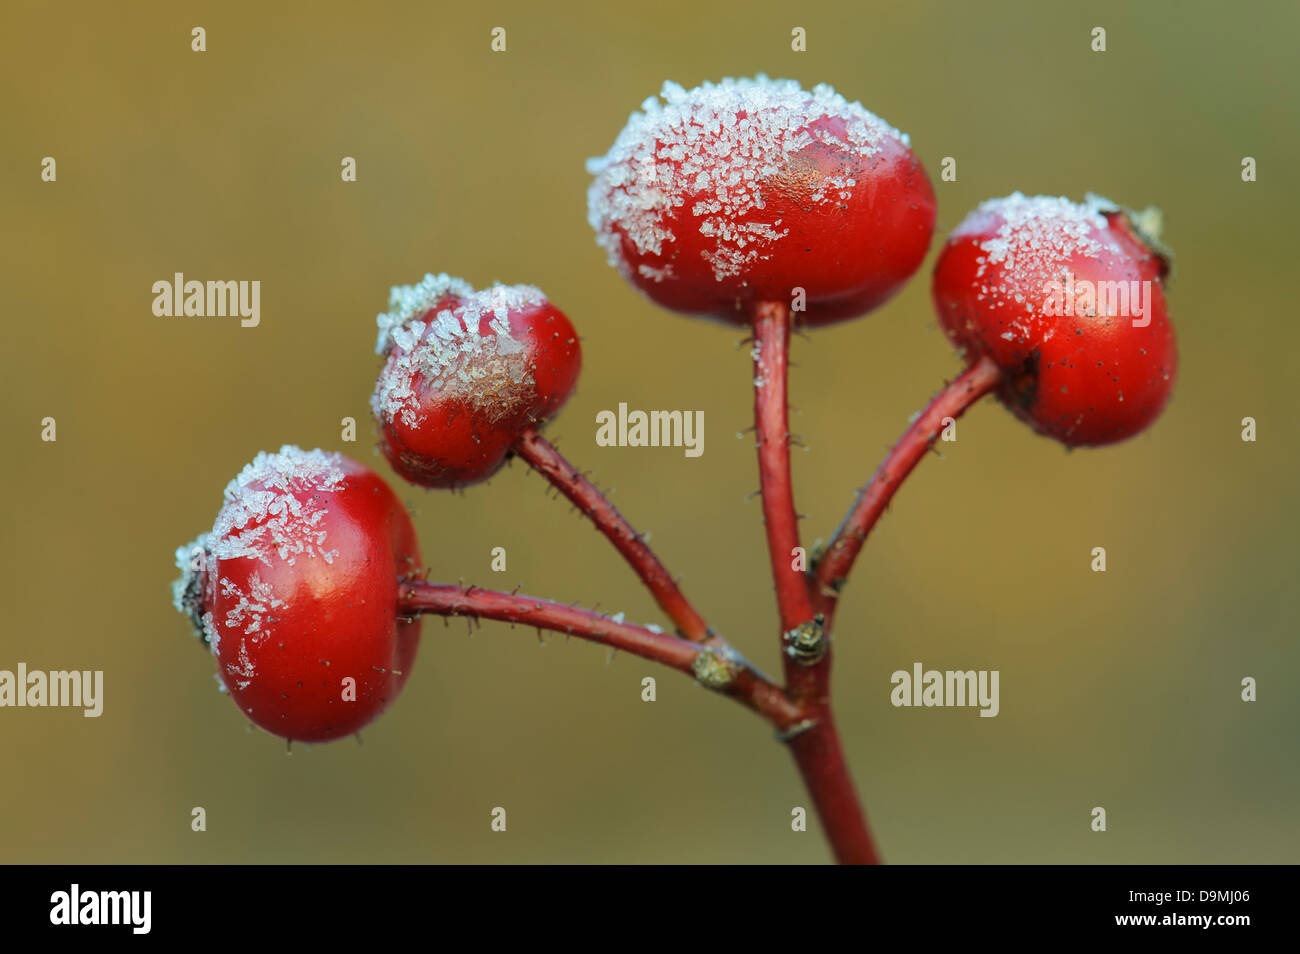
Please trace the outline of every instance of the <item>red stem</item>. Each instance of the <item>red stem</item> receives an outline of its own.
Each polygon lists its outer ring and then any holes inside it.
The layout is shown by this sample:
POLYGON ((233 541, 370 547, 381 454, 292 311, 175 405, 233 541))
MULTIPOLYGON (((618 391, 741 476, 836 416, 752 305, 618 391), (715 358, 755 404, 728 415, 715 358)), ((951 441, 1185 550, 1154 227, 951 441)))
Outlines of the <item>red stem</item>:
POLYGON ((788 357, 791 327, 789 308, 779 301, 756 304, 753 312, 755 417, 759 473, 768 546, 782 629, 782 650, 787 694, 804 708, 808 721, 785 738, 811 797, 837 861, 843 864, 876 864, 880 862, 845 760, 830 704, 830 629, 823 630, 820 659, 802 659, 790 653, 786 634, 814 620, 815 609, 807 575, 794 567, 794 551, 800 544, 790 465, 787 397, 788 357))
POLYGON ((944 418, 958 418, 971 406, 995 388, 1001 379, 1000 371, 990 358, 985 355, 937 394, 888 454, 866 486, 862 488, 834 534, 815 571, 815 597, 817 609, 825 615, 828 625, 837 604, 839 593, 866 539, 902 483, 936 441, 943 428, 944 418))
POLYGON ((660 607, 687 640, 720 644, 701 615, 685 597, 668 571, 649 547, 612 503, 544 438, 535 429, 528 429, 515 444, 515 452, 571 501, 610 541, 647 587, 660 607))
POLYGON ((764 716, 782 732, 806 720, 805 711, 788 700, 783 691, 732 650, 704 647, 684 639, 615 620, 595 612, 532 597, 456 585, 404 581, 399 588, 398 612, 403 615, 428 614, 492 619, 542 628, 592 641, 691 674, 698 682, 733 698, 764 716))
POLYGON ((829 704, 818 707, 815 715, 816 725, 790 739, 788 743, 811 797, 838 864, 877 864, 881 862, 865 819, 843 753, 829 704))
MULTIPOLYGON (((787 397, 788 355, 791 329, 789 308, 782 302, 759 302, 754 311, 754 406, 760 488, 769 553, 783 635, 813 619, 814 610, 805 574, 794 567, 795 549, 801 546, 791 478, 787 397)), ((804 666, 783 651, 787 690, 798 700, 822 695, 824 686, 817 671, 823 665, 804 666)))

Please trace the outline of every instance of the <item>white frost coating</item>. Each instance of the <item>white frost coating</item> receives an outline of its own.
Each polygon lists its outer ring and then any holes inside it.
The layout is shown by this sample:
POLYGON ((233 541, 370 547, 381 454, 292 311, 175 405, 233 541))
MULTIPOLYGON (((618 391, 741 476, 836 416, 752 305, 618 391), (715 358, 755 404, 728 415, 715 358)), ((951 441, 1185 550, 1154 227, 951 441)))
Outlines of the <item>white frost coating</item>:
POLYGON ((643 263, 639 265, 637 270, 639 274, 656 282, 661 282, 666 278, 672 278, 674 274, 671 264, 668 264, 661 268, 657 268, 643 263))
POLYGON ((201 619, 203 631, 208 640, 211 653, 214 657, 219 657, 220 636, 215 623, 212 612, 205 612, 201 619))
POLYGON ((756 390, 764 388, 768 382, 761 362, 762 350, 761 340, 755 339, 751 349, 751 357, 755 365, 757 372, 753 380, 753 385, 756 390))
POLYGON ((435 274, 427 273, 418 284, 393 286, 390 290, 388 303, 389 311, 377 315, 378 335, 375 353, 383 355, 390 346, 392 330, 402 325, 410 319, 424 314, 448 294, 464 298, 474 294, 472 286, 467 282, 444 273, 435 274))
MULTIPOLYGON (((256 675, 256 669, 247 649, 250 639, 254 646, 260 645, 269 633, 263 626, 274 611, 285 609, 286 602, 275 597, 273 587, 255 572, 249 576, 247 593, 225 576, 220 579, 221 596, 227 601, 237 600, 226 612, 223 626, 239 635, 240 645, 236 663, 227 663, 226 671, 235 678, 238 690, 245 689, 256 675)), ((209 631, 214 655, 219 656, 220 628, 212 625, 212 613, 204 615, 204 629, 209 631)))
POLYGON ((246 639, 241 639, 237 662, 226 664, 226 672, 235 677, 237 689, 241 691, 251 684, 252 679, 256 674, 255 667, 249 655, 246 639))
MULTIPOLYGON (((665 81, 661 93, 663 104, 652 96, 633 114, 606 156, 587 161, 587 171, 595 177, 588 191, 588 219, 611 263, 630 279, 632 272, 622 255, 621 236, 626 236, 639 254, 663 255, 667 244, 677 241, 667 220, 672 210, 690 204, 690 214, 704 218, 699 232, 712 241, 702 254, 719 281, 771 256, 772 249, 788 232, 779 221, 753 221, 753 213, 765 208, 763 188, 767 179, 785 169, 791 156, 816 142, 831 144, 869 160, 887 137, 909 146, 909 138, 855 102, 850 103, 824 83, 807 92, 792 80, 772 80, 761 74, 752 79, 726 79, 687 91, 677 84, 665 81), (808 126, 824 117, 842 122, 843 133, 808 126)), ((817 203, 851 198, 856 180, 831 176, 812 198, 817 203)), ((640 275, 658 282, 672 275, 663 269, 640 265, 640 275)))
POLYGON ((326 532, 320 526, 328 511, 314 494, 340 490, 345 477, 339 454, 316 450, 304 451, 295 446, 286 445, 276 454, 259 453, 224 490, 225 503, 218 515, 209 541, 210 557, 220 560, 249 557, 270 566, 273 555, 291 566, 302 555, 331 563, 339 551, 326 549, 326 532))
POLYGON ((176 549, 174 556, 176 568, 181 571, 181 576, 172 583, 173 605, 178 612, 188 615, 192 613, 192 607, 186 598, 194 582, 200 567, 195 566, 197 554, 199 561, 207 558, 202 556, 207 550, 210 544, 210 534, 205 533, 199 535, 195 540, 176 549))
POLYGON ((245 635, 264 634, 262 626, 266 616, 275 610, 286 607, 285 601, 276 598, 272 587, 255 572, 249 578, 249 593, 245 594, 240 587, 224 576, 220 581, 222 596, 228 600, 234 598, 239 601, 226 612, 225 624, 226 628, 241 629, 245 635))
POLYGON ((219 579, 222 598, 231 603, 220 626, 211 609, 202 605, 203 594, 198 590, 198 573, 218 574, 220 561, 248 557, 270 566, 273 556, 292 566, 299 557, 320 558, 331 564, 338 551, 325 548, 327 532, 320 526, 328 512, 315 495, 340 490, 346 477, 339 454, 317 450, 307 451, 287 444, 274 454, 260 453, 225 487, 223 504, 212 531, 175 550, 175 562, 182 575, 172 584, 174 606, 196 622, 213 655, 219 657, 223 626, 241 635, 239 663, 228 668, 242 690, 254 674, 245 638, 258 642, 266 636, 270 614, 288 605, 256 571, 249 576, 247 594, 226 576, 219 579))
POLYGON ((1017 192, 1006 197, 984 201, 951 235, 956 239, 981 226, 979 220, 990 214, 1002 220, 995 235, 978 243, 983 255, 977 257, 976 279, 985 279, 990 266, 997 266, 1000 281, 980 285, 976 300, 988 300, 992 306, 1009 308, 1008 327, 1000 336, 1009 341, 1029 336, 1021 315, 1036 316, 1047 293, 1048 282, 1067 280, 1070 270, 1069 260, 1079 257, 1097 259, 1104 252, 1119 254, 1118 246, 1098 239, 1109 225, 1101 210, 1112 207, 1105 200, 1091 196, 1082 204, 1063 197, 1041 196, 1029 197, 1017 192))
POLYGON ((215 657, 219 652, 220 637, 212 613, 204 610, 202 604, 203 594, 200 589, 199 573, 210 558, 211 533, 203 533, 190 543, 178 548, 175 552, 175 565, 181 572, 181 576, 172 583, 173 604, 177 611, 189 617, 198 629, 197 635, 208 643, 211 652, 215 657))
POLYGON ((995 236, 980 243, 989 264, 1003 264, 1006 270, 1015 270, 1018 260, 1023 266, 1050 265, 1052 260, 1080 256, 1097 258, 1103 246, 1094 238, 1094 232, 1107 228, 1107 221, 1094 202, 1080 204, 1063 197, 1037 196, 1030 198, 1016 191, 1011 196, 982 202, 976 212, 999 216, 1003 220, 995 236))
POLYGON ((416 427, 424 420, 419 408, 420 391, 427 389, 465 397, 484 409, 506 411, 506 407, 493 407, 493 401, 508 405, 511 395, 530 395, 536 384, 526 358, 525 344, 510 335, 508 315, 546 305, 547 299, 539 289, 526 285, 506 286, 496 282, 491 288, 469 293, 453 308, 440 311, 429 319, 412 320, 389 329, 392 349, 370 401, 375 417, 388 425, 399 419, 407 426, 416 427), (481 333, 481 324, 486 318, 491 334, 481 333))

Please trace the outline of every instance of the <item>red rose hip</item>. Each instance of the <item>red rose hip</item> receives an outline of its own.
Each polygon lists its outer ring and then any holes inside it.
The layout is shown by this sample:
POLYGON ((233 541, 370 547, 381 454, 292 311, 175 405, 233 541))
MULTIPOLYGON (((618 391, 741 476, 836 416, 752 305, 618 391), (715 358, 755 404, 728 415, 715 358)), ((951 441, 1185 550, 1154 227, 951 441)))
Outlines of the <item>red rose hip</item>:
POLYGON ((936 264, 932 289, 940 324, 971 363, 988 355, 1004 373, 998 394, 1004 404, 1036 430, 1069 446, 1114 444, 1143 431, 1162 411, 1172 391, 1178 363, 1174 331, 1167 314, 1163 283, 1169 262, 1153 239, 1144 238, 1132 215, 1109 201, 1090 196, 1084 204, 1047 196, 1028 197, 1019 193, 983 203, 952 232, 936 264))
POLYGON ((535 287, 499 285, 475 292, 466 283, 443 276, 428 276, 418 285, 393 288, 389 312, 379 316, 380 336, 377 350, 387 358, 371 400, 384 454, 398 473, 415 484, 432 488, 454 488, 486 480, 503 465, 513 443, 527 430, 555 414, 571 395, 581 366, 579 338, 566 316, 535 287))
POLYGON ((175 606, 189 615, 217 660, 219 680, 249 719, 271 733, 292 740, 325 741, 352 734, 376 718, 392 703, 406 682, 417 651, 421 621, 397 619, 399 578, 417 571, 421 554, 406 510, 379 476, 344 455, 285 446, 277 454, 260 453, 225 489, 224 502, 212 530, 175 553, 182 576, 173 586, 175 606))
POLYGON ((856 103, 850 103, 825 84, 806 92, 794 80, 728 79, 687 91, 665 82, 660 103, 652 97, 631 118, 606 156, 589 161, 588 218, 612 265, 653 301, 671 310, 745 325, 753 302, 791 301, 795 288, 805 289, 807 324, 825 323, 866 313, 892 296, 919 266, 929 247, 935 219, 935 201, 929 180, 904 135, 856 103))

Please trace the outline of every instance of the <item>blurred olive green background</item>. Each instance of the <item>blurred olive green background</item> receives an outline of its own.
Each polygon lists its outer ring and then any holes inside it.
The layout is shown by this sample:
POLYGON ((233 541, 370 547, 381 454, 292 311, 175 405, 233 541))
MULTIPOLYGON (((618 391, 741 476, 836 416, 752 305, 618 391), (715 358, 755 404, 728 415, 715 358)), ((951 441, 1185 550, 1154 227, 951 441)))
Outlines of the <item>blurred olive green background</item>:
MULTIPOLYGON (((1065 453, 987 400, 960 422, 958 443, 924 462, 873 537, 841 607, 835 685, 846 747, 885 857, 896 862, 1300 862, 1296 544, 1296 315, 1297 15, 1293 4, 878 4, 602 4, 557 11, 537 4, 8 4, 0 31, 3 112, 4 494, 2 667, 104 669, 106 711, 0 709, 0 862, 192 862, 819 862, 829 858, 818 828, 790 831, 791 807, 809 804, 786 753, 754 716, 673 674, 583 643, 488 623, 470 639, 463 622, 427 621, 419 662, 399 703, 355 741, 302 749, 248 728, 169 600, 173 549, 212 524, 224 484, 258 451, 290 443, 344 450, 396 480, 374 447, 367 402, 377 368, 373 326, 390 286, 433 272, 542 285, 585 336, 580 390, 548 432, 574 461, 593 470, 719 628, 766 670, 780 669, 751 442, 748 356, 738 332, 657 311, 607 267, 585 220, 585 157, 604 153, 631 111, 667 78, 686 84, 761 71, 834 86, 908 132, 936 184, 942 237, 977 201, 1017 190, 1160 204, 1178 261, 1169 299, 1180 337, 1181 369, 1173 403, 1152 431, 1120 447, 1065 453), (1001 670, 1001 714, 891 708, 889 675, 918 661, 929 667, 1001 670), (153 316, 151 284, 179 270, 191 278, 262 281, 262 325, 153 316), (705 411, 705 453, 596 447, 594 414, 618 405, 705 411), (1091 547, 1107 547, 1109 572, 1089 572, 1091 547), (942 156, 958 159, 958 181, 937 181, 942 156), (643 676, 659 676, 657 703, 639 700, 643 676), (1239 701, 1242 677, 1258 679, 1259 702, 1239 701), (1107 808, 1109 831, 1089 832, 1092 807, 1107 808), (359 182, 340 181, 341 157, 357 158, 359 182), (507 28, 508 52, 489 52, 492 27, 507 28), (1241 182, 1241 157, 1257 158, 1259 182, 1241 182), (1108 29, 1108 52, 1089 51, 1092 27, 1108 29), (57 183, 40 182, 41 157, 57 158, 57 183), (40 441, 42 417, 57 418, 58 443, 40 441), (508 809, 508 832, 489 831, 494 806, 508 809), (191 807, 207 809, 208 831, 190 832, 191 807), (1244 416, 1258 419, 1258 443, 1240 441, 1244 416), (357 443, 341 442, 342 417, 358 419, 357 443), (207 29, 207 53, 190 52, 193 26, 207 29), (807 29, 807 53, 790 51, 792 27, 807 29)), ((905 291, 877 314, 795 341, 796 480, 807 543, 827 534, 907 420, 960 365, 932 322, 927 264, 905 291)), ((402 486, 434 576, 593 604, 636 621, 664 621, 602 539, 520 465, 460 496, 402 486), (489 572, 493 546, 508 548, 508 572, 489 572)))

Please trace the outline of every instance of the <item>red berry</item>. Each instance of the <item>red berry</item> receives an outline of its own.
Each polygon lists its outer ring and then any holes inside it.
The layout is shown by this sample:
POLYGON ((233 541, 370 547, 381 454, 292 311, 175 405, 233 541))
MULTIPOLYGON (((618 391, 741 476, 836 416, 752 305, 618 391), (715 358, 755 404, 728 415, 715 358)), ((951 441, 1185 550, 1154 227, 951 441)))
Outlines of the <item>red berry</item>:
POLYGON ((1167 314, 1162 280, 1168 272, 1168 258, 1134 223, 1135 218, 1109 201, 1090 196, 1084 204, 1047 196, 1028 198, 1019 193, 983 203, 951 234, 940 255, 933 277, 933 294, 941 325, 970 362, 988 354, 1004 374, 998 394, 1005 405, 1039 432, 1070 445, 1100 445, 1121 441, 1142 431, 1161 413, 1171 393, 1177 366, 1175 336, 1167 314))
POLYGON ((390 296, 390 312, 379 316, 379 353, 388 356, 370 403, 380 429, 383 451, 395 470, 409 481, 427 487, 455 488, 485 480, 502 467, 511 446, 525 430, 554 415, 570 397, 581 366, 581 350, 576 332, 565 315, 532 286, 497 286, 476 292, 459 280, 429 275, 417 286, 395 286, 390 296))
POLYGON ((213 530, 175 553, 183 575, 173 586, 175 607, 189 615, 218 662, 218 678, 247 718, 271 733, 291 740, 324 741, 354 733, 380 715, 394 700, 406 682, 418 648, 420 621, 397 619, 398 580, 421 564, 417 542, 407 512, 380 476, 341 454, 285 446, 276 454, 260 453, 227 487, 213 530))
POLYGON ((672 310, 742 324, 749 322, 748 305, 761 301, 792 301, 795 287, 805 289, 807 324, 825 323, 862 314, 887 300, 917 270, 929 247, 936 215, 932 187, 906 136, 824 84, 808 93, 792 80, 771 80, 761 75, 753 79, 728 79, 687 91, 672 82, 662 87, 663 106, 652 96, 634 113, 606 156, 589 161, 588 218, 612 265, 653 301, 672 310))

